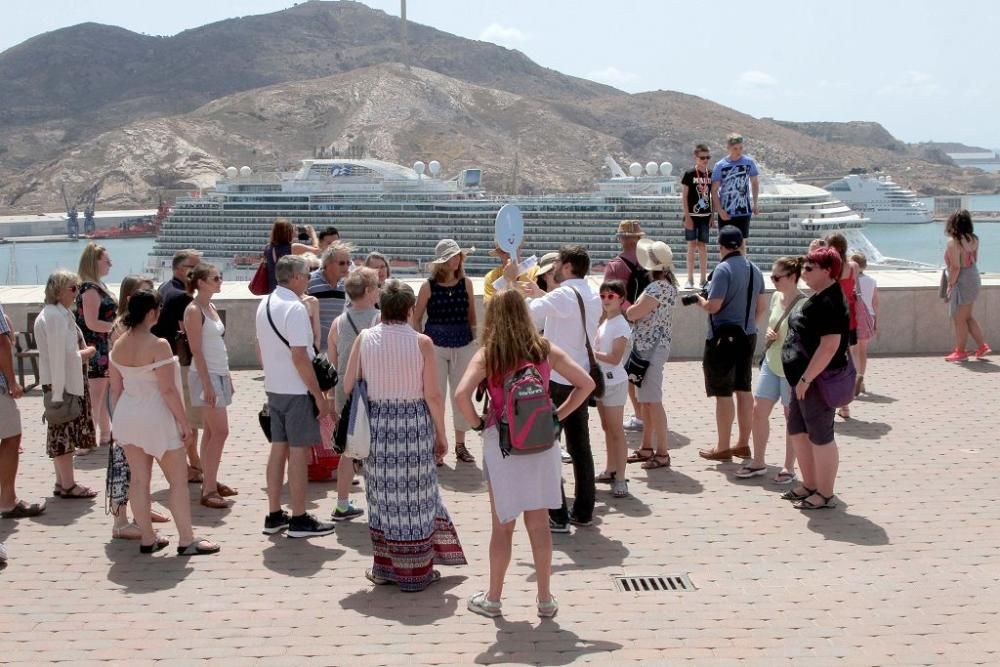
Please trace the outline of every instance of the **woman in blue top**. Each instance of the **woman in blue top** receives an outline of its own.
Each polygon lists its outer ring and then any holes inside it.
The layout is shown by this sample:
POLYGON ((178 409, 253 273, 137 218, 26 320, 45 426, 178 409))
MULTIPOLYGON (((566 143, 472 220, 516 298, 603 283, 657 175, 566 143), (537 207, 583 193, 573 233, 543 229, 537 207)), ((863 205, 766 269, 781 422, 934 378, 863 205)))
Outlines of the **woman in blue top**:
MULTIPOLYGON (((434 343, 441 394, 451 396, 455 436, 455 452, 457 460, 471 463, 476 461, 465 446, 465 432, 470 429, 470 425, 455 404, 454 392, 476 350, 475 334, 476 314, 472 282, 464 275, 464 257, 470 251, 461 248, 453 239, 444 239, 437 244, 434 259, 428 262, 431 276, 420 288, 414 310, 412 324, 415 330, 426 334, 434 343)), ((443 458, 438 458, 437 466, 443 465, 443 458)))
POLYGON ((310 252, 314 254, 319 254, 319 243, 314 228, 310 225, 304 226, 304 232, 308 239, 309 243, 299 242, 293 242, 295 235, 295 228, 286 218, 277 218, 272 226, 268 244, 262 252, 267 266, 268 284, 268 293, 273 292, 276 286, 275 267, 278 260, 282 257, 290 254, 301 255, 310 252))

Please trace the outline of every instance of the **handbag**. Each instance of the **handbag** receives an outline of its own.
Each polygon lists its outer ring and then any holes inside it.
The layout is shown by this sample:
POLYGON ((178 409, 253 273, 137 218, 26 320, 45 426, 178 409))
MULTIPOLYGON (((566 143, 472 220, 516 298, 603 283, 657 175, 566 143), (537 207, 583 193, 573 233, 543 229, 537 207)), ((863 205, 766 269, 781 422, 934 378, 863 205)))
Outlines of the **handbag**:
MULTIPOLYGON (((258 296, 262 296, 269 293, 269 284, 268 267, 266 259, 262 259, 259 264, 248 286, 251 293, 258 296)), ((277 260, 275 250, 271 248, 272 257, 276 263, 277 260)))
MULTIPOLYGON (((325 353, 318 353, 312 358, 311 362, 319 387, 322 392, 328 391, 336 385, 338 380, 338 375, 335 367, 330 363, 329 359, 325 353)), ((267 300, 266 309, 269 323, 273 331, 284 344, 291 349, 289 342, 277 329, 272 319, 269 307, 271 295, 269 295, 267 300)))
POLYGON ((589 368, 588 372, 595 385, 591 398, 602 398, 605 391, 605 382, 604 375, 598 364, 592 348, 587 331, 586 315, 583 301, 581 296, 575 288, 570 288, 574 292, 579 306, 586 348, 588 356, 589 368))
POLYGON ((179 365, 183 367, 191 366, 193 362, 193 354, 186 333, 182 330, 178 330, 175 339, 175 347, 179 365))
POLYGON ((624 366, 625 371, 628 376, 628 381, 636 387, 641 387, 651 362, 645 359, 633 348, 624 366))
POLYGON ((123 448, 113 443, 109 449, 109 453, 106 478, 106 513, 116 515, 120 508, 128 502, 130 479, 130 470, 123 448))
POLYGON ((939 285, 939 296, 942 300, 949 301, 948 288, 948 280, 947 269, 942 269, 939 285))
MULTIPOLYGON (((745 325, 749 324, 751 320, 751 307, 753 295, 754 271, 753 264, 746 260, 749 268, 749 277, 747 289, 746 308, 744 324, 727 324, 716 328, 713 316, 709 316, 710 325, 712 329, 712 338, 709 343, 715 348, 735 346, 746 347, 750 340, 750 335, 746 333, 745 325)), ((731 254, 721 261, 726 261, 731 257, 742 257, 742 254, 731 254)), ((730 350, 730 358, 736 359, 734 350, 730 350)))
POLYGON ((831 408, 840 408, 849 405, 855 397, 855 391, 857 376, 856 369, 850 354, 846 352, 847 360, 847 366, 835 369, 828 368, 819 374, 814 381, 824 402, 831 408))
POLYGON ((73 421, 82 415, 83 411, 83 402, 82 397, 67 393, 64 389, 62 397, 62 401, 53 401, 51 390, 43 393, 43 420, 50 425, 60 425, 73 421))
POLYGON ((267 404, 266 400, 258 414, 258 418, 259 424, 266 438, 270 443, 271 439, 271 421, 268 404, 267 404))
POLYGON ((367 384, 362 375, 361 357, 359 344, 358 368, 356 380, 352 389, 350 400, 350 409, 345 405, 344 412, 349 413, 346 431, 344 456, 353 459, 366 459, 370 453, 371 433, 369 414, 369 403, 367 393, 367 384))

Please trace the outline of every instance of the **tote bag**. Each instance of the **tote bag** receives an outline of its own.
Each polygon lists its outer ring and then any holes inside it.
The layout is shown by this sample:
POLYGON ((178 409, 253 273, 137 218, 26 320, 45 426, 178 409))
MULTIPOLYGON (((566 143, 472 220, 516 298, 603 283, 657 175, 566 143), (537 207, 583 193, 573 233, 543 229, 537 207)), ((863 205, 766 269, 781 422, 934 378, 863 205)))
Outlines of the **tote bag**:
POLYGON ((369 414, 369 406, 366 382, 363 377, 361 361, 364 332, 357 336, 361 342, 358 347, 358 365, 357 376, 349 400, 349 414, 346 432, 346 445, 343 455, 355 460, 366 459, 370 453, 371 433, 369 414))

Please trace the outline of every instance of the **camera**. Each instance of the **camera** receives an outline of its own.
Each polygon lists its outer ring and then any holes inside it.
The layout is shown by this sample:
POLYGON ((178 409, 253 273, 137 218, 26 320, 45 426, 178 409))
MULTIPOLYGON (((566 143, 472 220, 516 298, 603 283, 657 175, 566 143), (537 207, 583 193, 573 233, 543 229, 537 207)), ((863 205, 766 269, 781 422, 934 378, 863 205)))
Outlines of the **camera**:
POLYGON ((688 306, 697 304, 699 301, 698 297, 700 296, 706 299, 708 298, 708 290, 704 286, 699 292, 685 295, 681 297, 681 302, 683 306, 688 306))
POLYGON ((311 238, 306 228, 302 226, 297 228, 297 237, 298 241, 305 241, 307 242, 311 240, 311 238))

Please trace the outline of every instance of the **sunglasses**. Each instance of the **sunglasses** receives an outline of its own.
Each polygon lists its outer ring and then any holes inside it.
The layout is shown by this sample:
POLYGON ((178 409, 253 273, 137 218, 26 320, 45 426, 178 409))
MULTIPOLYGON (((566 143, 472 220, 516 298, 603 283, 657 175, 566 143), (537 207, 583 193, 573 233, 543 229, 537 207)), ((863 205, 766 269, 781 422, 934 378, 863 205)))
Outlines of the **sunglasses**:
POLYGON ((223 281, 223 276, 224 275, 220 274, 219 275, 210 277, 209 279, 213 282, 220 283, 223 281))
POLYGON ((67 288, 69 291, 74 293, 78 292, 80 286, 76 285, 72 285, 67 288))
POLYGON ((347 266, 351 263, 348 261, 338 261, 335 263, 339 266, 347 266))
POLYGON ((603 300, 607 300, 609 301, 622 298, 621 296, 613 293, 602 293, 599 297, 603 300))
POLYGON ((809 273, 807 272, 812 272, 813 270, 817 268, 813 265, 808 265, 808 264, 803 266, 803 271, 809 273))
POLYGON ((787 277, 790 274, 771 274, 771 278, 773 282, 776 282, 783 278, 787 277))
POLYGON ((709 160, 711 157, 711 155, 700 155, 696 157, 699 160, 709 160))

